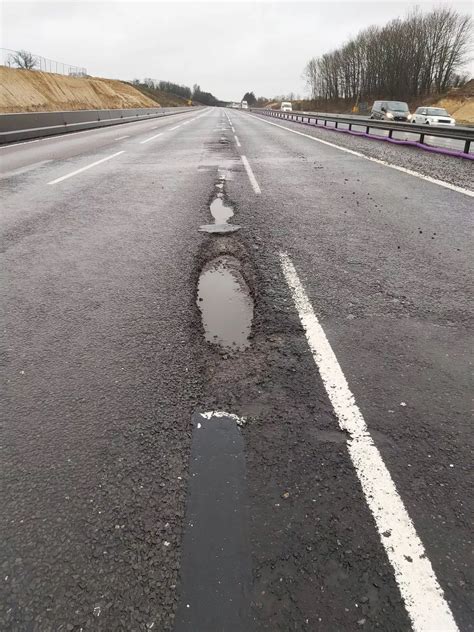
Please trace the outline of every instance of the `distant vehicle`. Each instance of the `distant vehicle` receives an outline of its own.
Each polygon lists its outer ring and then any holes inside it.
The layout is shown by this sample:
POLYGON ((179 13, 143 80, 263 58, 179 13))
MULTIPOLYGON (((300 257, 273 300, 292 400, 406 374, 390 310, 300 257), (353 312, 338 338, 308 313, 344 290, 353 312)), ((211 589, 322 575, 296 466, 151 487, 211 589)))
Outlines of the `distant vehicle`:
POLYGON ((443 108, 431 107, 418 107, 412 118, 412 123, 432 125, 447 125, 454 126, 456 123, 455 119, 443 108))
POLYGON ((247 101, 242 101, 241 104, 241 108, 244 109, 248 109, 248 105, 247 101))
POLYGON ((412 116, 409 111, 407 103, 396 101, 375 101, 372 107, 370 118, 373 119, 399 121, 407 122, 411 120, 412 116))
POLYGON ((291 102, 287 102, 283 101, 280 108, 281 111, 290 112, 292 111, 292 106, 291 102))

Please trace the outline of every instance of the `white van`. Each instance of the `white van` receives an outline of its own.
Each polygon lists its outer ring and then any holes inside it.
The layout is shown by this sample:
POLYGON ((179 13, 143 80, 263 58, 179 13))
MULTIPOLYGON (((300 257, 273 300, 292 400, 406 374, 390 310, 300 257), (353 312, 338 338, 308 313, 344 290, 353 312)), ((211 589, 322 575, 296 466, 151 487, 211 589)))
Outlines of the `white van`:
POLYGON ((283 101, 281 104, 280 110, 286 112, 292 112, 292 103, 283 101))
POLYGON ((244 109, 248 109, 248 105, 247 101, 242 101, 241 104, 241 108, 244 109))

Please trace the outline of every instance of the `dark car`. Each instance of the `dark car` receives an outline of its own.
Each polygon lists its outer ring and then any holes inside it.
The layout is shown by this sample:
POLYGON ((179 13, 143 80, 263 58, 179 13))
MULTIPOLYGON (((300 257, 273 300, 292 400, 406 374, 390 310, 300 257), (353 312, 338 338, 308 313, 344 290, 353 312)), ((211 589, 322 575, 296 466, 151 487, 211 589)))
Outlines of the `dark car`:
POLYGON ((412 119, 407 103, 396 101, 375 101, 372 108, 370 118, 373 119, 399 121, 408 122, 412 119))

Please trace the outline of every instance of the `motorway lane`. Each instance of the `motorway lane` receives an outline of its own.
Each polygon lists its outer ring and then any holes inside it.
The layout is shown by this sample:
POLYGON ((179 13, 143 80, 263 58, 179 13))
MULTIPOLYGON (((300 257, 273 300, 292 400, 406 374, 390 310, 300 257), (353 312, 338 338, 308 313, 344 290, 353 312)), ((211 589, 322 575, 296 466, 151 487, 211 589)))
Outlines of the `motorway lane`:
MULTIPOLYGON (((256 204, 251 198, 242 203, 240 223, 251 222, 255 238, 260 237, 264 252, 259 267, 270 299, 274 303, 278 250, 289 251, 315 310, 320 318, 376 442, 400 492, 461 628, 472 629, 472 563, 470 519, 472 513, 471 438, 469 426, 469 341, 472 313, 469 306, 471 198, 353 156, 275 127, 244 113, 232 113, 233 124, 263 192, 256 204)), ((296 417, 305 416, 302 433, 316 423, 314 434, 319 435, 320 459, 339 458, 344 437, 337 438, 337 425, 319 419, 320 405, 308 398, 309 383, 305 384, 296 417)), ((339 552, 340 587, 353 581, 363 594, 362 563, 353 564, 354 546, 339 552)), ((262 570, 274 565, 275 576, 266 576, 266 590, 275 581, 280 566, 272 549, 261 554, 262 570)), ((340 530, 354 525, 353 514, 349 519, 336 503, 328 512, 340 530)), ((325 463, 315 480, 337 480, 341 472, 325 463)), ((260 436, 251 435, 256 443, 272 431, 269 419, 260 436)), ((291 594, 304 595, 305 576, 291 594)), ((344 509, 353 502, 358 505, 358 497, 342 499, 344 509)), ((308 496, 299 505, 300 519, 308 504, 308 496)), ((354 623, 346 620, 339 629, 353 629, 354 623)), ((301 381, 310 369, 296 370, 301 381)), ((288 542, 281 541, 281 553, 287 552, 288 542)), ((318 380, 310 377, 318 395, 318 380)), ((295 608, 307 606, 296 598, 295 608)), ((392 629, 405 629, 399 620, 392 629)), ((298 486, 303 482, 293 473, 298 486)), ((332 611, 326 625, 336 615, 332 611)))
POLYGON ((160 630, 168 628, 176 601, 176 573, 179 561, 178 538, 182 519, 191 415, 200 400, 200 339, 196 334, 193 274, 195 253, 202 239, 196 230, 206 213, 206 203, 217 174, 211 151, 206 163, 206 144, 218 139, 214 116, 205 116, 168 135, 160 144, 137 145, 117 159, 49 188, 47 180, 75 165, 75 160, 61 161, 4 181, 4 209, 9 222, 3 235, 5 279, 2 304, 6 306, 7 359, 4 452, 2 459, 2 540, 4 548, 2 630, 143 629, 149 624, 160 630))
POLYGON ((3 179, 8 358, 6 456, 2 465, 6 480, 2 532, 6 547, 7 607, 3 630, 170 629, 176 604, 192 411, 218 408, 246 417, 245 438, 253 568, 252 615, 254 630, 410 630, 410 624, 394 575, 348 454, 346 433, 340 431, 329 398, 318 374, 280 266, 279 250, 289 252, 420 536, 461 629, 470 630, 469 583, 467 384, 465 375, 467 220, 468 197, 270 126, 243 113, 229 112, 239 143, 223 111, 214 111, 146 145, 128 138, 125 153, 52 186, 46 183, 112 154, 111 148, 87 146, 87 153, 37 166, 26 172, 3 179), (194 293, 201 264, 222 252, 240 258, 256 304, 251 347, 239 355, 219 352, 204 343, 194 293), (208 206, 217 177, 224 172, 226 198, 235 204, 235 220, 243 230, 220 241, 197 233, 197 226, 210 220, 208 206))
POLYGON ((142 140, 173 127, 178 124, 190 120, 206 110, 202 108, 191 108, 188 112, 180 113, 158 118, 70 133, 0 146, 0 174, 2 178, 18 175, 48 161, 69 158, 90 151, 96 151, 100 148, 116 147, 122 148, 128 138, 131 143, 138 139, 142 140))

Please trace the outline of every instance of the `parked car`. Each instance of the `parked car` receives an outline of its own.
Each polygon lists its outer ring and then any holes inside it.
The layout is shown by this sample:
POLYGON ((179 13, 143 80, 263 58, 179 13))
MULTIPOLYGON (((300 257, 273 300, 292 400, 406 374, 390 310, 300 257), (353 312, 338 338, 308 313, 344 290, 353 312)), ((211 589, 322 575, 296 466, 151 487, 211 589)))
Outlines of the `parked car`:
POLYGON ((280 110, 286 112, 292 112, 292 103, 283 101, 281 104, 280 110))
POLYGON ((371 111, 370 118, 373 119, 409 122, 412 118, 407 103, 396 101, 375 101, 371 111))
POLYGON ((433 107, 419 107, 415 112, 412 119, 412 123, 432 125, 449 125, 454 126, 456 123, 455 119, 443 108, 433 107))

